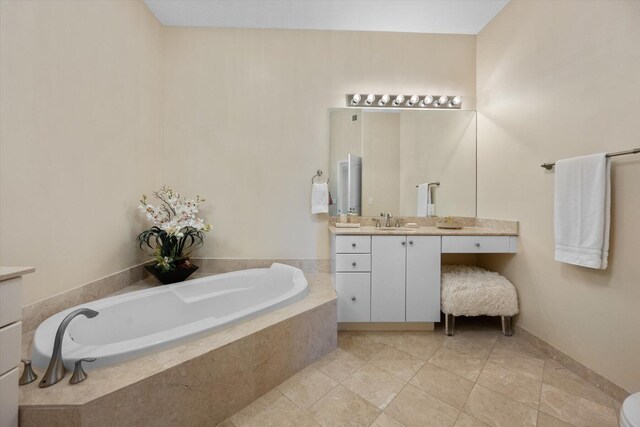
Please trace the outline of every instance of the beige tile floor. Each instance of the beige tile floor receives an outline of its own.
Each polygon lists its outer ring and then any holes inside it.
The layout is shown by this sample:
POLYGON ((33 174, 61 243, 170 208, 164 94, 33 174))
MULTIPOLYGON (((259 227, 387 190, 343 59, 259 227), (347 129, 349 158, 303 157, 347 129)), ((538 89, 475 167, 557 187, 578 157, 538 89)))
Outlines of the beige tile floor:
POLYGON ((516 336, 504 337, 492 322, 459 319, 455 337, 446 337, 440 328, 433 332, 339 332, 338 349, 306 368, 222 423, 224 427, 267 426, 446 426, 466 427, 485 426, 617 426, 617 402, 516 336))

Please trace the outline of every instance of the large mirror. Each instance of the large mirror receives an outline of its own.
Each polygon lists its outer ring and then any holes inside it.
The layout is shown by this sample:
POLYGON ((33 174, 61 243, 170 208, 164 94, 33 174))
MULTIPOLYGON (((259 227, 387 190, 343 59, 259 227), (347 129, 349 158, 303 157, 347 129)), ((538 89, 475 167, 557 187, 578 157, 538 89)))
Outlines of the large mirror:
POLYGON ((375 216, 388 212, 395 216, 476 216, 476 112, 468 110, 429 110, 425 111, 381 110, 370 110, 344 108, 330 110, 330 157, 329 186, 331 197, 330 214, 334 216, 350 212, 363 216, 375 216))

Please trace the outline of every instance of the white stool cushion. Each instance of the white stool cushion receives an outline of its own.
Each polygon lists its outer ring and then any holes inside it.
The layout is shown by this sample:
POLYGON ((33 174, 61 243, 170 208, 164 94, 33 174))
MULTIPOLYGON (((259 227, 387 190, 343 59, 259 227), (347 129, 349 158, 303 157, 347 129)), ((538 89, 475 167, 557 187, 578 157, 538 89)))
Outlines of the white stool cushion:
POLYGON ((456 316, 476 316, 480 315, 497 316, 512 316, 518 313, 518 306, 516 289, 511 282, 499 274, 475 266, 463 265, 442 265, 441 292, 441 308, 444 313, 456 316))

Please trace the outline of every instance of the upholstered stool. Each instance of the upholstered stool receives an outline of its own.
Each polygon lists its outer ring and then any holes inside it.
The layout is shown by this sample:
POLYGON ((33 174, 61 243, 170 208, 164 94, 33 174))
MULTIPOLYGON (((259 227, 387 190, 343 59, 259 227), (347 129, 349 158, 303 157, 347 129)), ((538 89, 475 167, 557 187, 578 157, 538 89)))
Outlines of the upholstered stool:
POLYGON ((512 336, 511 317, 518 313, 518 306, 516 290, 511 282, 499 274, 475 266, 463 265, 442 265, 441 292, 441 309, 445 315, 445 331, 447 335, 454 336, 455 316, 501 316, 503 335, 512 336))

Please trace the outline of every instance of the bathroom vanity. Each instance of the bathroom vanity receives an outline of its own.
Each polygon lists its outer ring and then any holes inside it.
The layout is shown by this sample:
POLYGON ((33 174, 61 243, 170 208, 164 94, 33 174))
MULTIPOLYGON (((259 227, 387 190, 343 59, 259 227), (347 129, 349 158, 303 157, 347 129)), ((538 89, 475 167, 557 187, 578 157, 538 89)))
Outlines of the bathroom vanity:
POLYGON ((21 353, 22 317, 22 276, 36 271, 31 267, 0 267, 0 427, 18 427, 18 394, 19 366, 21 353))
POLYGON ((423 218, 426 224, 417 228, 363 226, 359 228, 339 228, 330 223, 331 243, 331 263, 338 300, 338 321, 343 329, 364 329, 378 327, 385 329, 431 329, 434 322, 440 322, 440 271, 442 254, 517 253, 517 222, 467 219, 468 226, 458 230, 440 229, 428 224, 431 219, 423 218))

